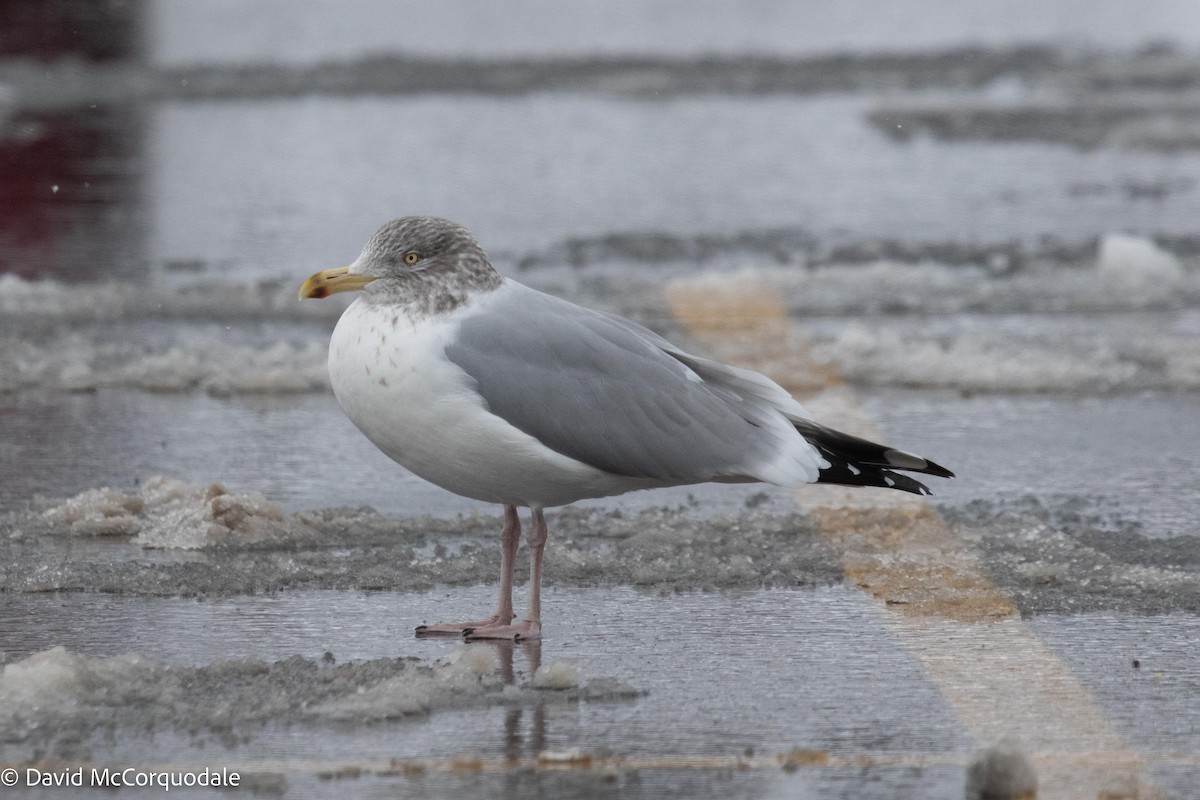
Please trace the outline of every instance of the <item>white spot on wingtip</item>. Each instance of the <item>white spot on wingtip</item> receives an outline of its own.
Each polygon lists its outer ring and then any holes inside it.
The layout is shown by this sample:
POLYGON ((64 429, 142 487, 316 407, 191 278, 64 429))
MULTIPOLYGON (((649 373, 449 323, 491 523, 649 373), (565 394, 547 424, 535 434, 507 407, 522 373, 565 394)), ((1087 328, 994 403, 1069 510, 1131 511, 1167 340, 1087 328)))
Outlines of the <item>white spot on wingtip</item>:
POLYGON ((859 475, 863 472, 852 464, 847 464, 849 471, 854 475, 859 475))
POLYGON ((883 479, 888 487, 895 487, 895 481, 890 477, 885 475, 883 479))

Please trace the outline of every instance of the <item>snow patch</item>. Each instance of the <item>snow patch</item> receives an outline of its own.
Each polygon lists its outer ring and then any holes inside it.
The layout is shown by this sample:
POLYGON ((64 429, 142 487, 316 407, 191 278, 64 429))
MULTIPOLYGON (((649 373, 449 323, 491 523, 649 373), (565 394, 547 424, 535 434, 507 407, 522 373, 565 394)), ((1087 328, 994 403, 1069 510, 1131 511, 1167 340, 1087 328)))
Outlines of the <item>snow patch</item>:
MULTIPOLYGON (((0 318, 11 332, 0 337, 0 393, 36 390, 80 392, 117 388, 159 392, 201 391, 220 396, 253 393, 327 392, 328 325, 288 327, 287 342, 216 341, 203 327, 189 338, 189 322, 229 320, 250 325, 267 319, 322 320, 335 318, 345 306, 335 302, 297 304, 292 286, 131 287, 114 282, 99 282, 80 287, 3 275, 0 279, 0 318), (170 320, 170 340, 148 339, 112 325, 146 320, 170 320)), ((846 314, 896 319, 908 315, 1083 313, 1171 310, 1200 306, 1200 271, 1191 255, 1186 263, 1148 239, 1112 233, 1099 241, 1094 269, 1085 266, 1092 243, 1079 246, 1084 255, 1070 264, 1032 260, 1002 274, 982 265, 882 260, 873 263, 831 264, 812 269, 764 268, 694 275, 686 280, 691 290, 737 283, 761 288, 782 300, 792 318, 846 314)), ((1066 389, 1111 384, 1135 386, 1144 376, 1129 373, 1156 362, 1155 350, 1114 364, 1106 353, 1065 352, 1052 341, 1041 353, 1034 349, 1036 375, 1024 377, 1022 365, 1012 362, 1020 348, 1002 337, 995 341, 969 340, 950 345, 938 343, 921 351, 928 361, 922 374, 908 378, 898 367, 882 370, 895 378, 868 381, 906 385, 957 385, 942 378, 929 380, 928 372, 941 372, 937 349, 958 348, 953 356, 981 354, 988 365, 1004 360, 1000 375, 966 381, 967 388, 1024 390, 1054 386, 1053 370, 1068 367, 1066 389)), ((1186 390, 1196 386, 1194 357, 1163 353, 1169 360, 1162 376, 1152 376, 1150 386, 1186 390)), ((645 292, 624 286, 617 305, 637 312, 645 292)), ((614 300, 589 296, 575 299, 593 305, 614 300)), ((739 314, 749 320, 755 312, 752 304, 739 314)), ((736 329, 739 313, 726 323, 736 329)), ((641 309, 652 316, 661 309, 641 309)))
POLYGON ((146 352, 140 342, 98 343, 80 334, 65 334, 40 344, 22 339, 0 340, 0 392, 39 389, 73 392, 90 391, 106 388, 128 388, 159 392, 184 392, 199 389, 218 396, 251 393, 285 393, 323 391, 328 385, 326 366, 327 346, 322 342, 310 342, 300 346, 282 342, 264 347, 199 342, 172 346, 162 352, 146 352))
POLYGON ((67 284, 51 279, 25 279, 12 273, 0 274, 0 317, 67 322, 105 322, 152 319, 217 319, 244 318, 337 319, 346 303, 333 302, 299 304, 296 298, 297 281, 294 285, 276 281, 249 285, 214 282, 182 287, 162 286, 149 282, 138 285, 117 281, 97 281, 85 285, 67 284))
MULTIPOLYGON (((1136 248, 1141 255, 1133 268, 1111 259, 1104 268, 1069 267, 1052 263, 1027 265, 1013 275, 993 275, 984 267, 927 263, 915 264, 885 260, 859 265, 828 265, 809 270, 763 268, 711 275, 712 284, 762 286, 780 295, 792 316, 839 314, 952 314, 977 311, 996 313, 1087 312, 1174 309, 1200 304, 1200 275, 1189 260, 1189 269, 1178 271, 1141 248, 1136 248), (1130 280, 1130 275, 1154 275, 1153 280, 1130 280)), ((688 277, 688 285, 703 286, 708 276, 688 277)), ((1116 256, 1126 257, 1131 249, 1117 244, 1116 256)), ((1155 247, 1155 252, 1174 259, 1172 255, 1155 247)))
POLYGON ((833 339, 815 343, 810 353, 815 362, 832 365, 848 380, 861 385, 959 389, 986 392, 1097 392, 1161 390, 1193 390, 1200 387, 1200 342, 1191 336, 1095 337, 1072 340, 1043 337, 1028 339, 1003 336, 1003 332, 962 332, 943 337, 906 333, 887 328, 872 328, 856 323, 845 326, 833 339))

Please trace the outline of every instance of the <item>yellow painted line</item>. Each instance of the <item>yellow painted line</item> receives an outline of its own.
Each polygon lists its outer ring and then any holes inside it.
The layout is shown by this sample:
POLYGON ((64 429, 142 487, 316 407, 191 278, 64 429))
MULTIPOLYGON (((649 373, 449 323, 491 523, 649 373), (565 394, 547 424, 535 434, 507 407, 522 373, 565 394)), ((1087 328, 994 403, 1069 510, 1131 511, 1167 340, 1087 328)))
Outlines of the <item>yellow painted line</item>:
MULTIPOLYGON (((796 502, 813 519, 820 534, 839 554, 845 577, 877 600, 886 623, 936 686, 979 747, 989 746, 1009 735, 1028 751, 1058 757, 1040 761, 1040 798, 1146 798, 1156 796, 1147 781, 1143 756, 1130 749, 1082 684, 1019 615, 1012 599, 992 583, 975 553, 925 501, 907 493, 811 485, 795 492, 796 502)), ((808 344, 795 328, 778 293, 742 277, 712 277, 670 284, 666 299, 672 314, 690 336, 708 346, 717 358, 764 372, 802 401, 820 422, 878 441, 880 434, 833 368, 811 363, 808 344)), ((939 478, 928 480, 936 493, 939 478)))

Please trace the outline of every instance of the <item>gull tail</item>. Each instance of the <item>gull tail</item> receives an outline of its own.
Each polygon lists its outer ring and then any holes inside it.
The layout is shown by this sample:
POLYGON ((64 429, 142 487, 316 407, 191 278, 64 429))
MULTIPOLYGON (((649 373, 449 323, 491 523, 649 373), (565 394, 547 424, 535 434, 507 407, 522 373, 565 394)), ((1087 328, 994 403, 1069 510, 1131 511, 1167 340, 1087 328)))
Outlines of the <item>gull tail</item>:
POLYGON ((954 473, 935 463, 919 456, 834 430, 805 419, 792 419, 794 426, 808 442, 813 445, 830 464, 829 468, 821 470, 817 483, 859 486, 874 486, 895 489, 921 495, 932 495, 931 491, 923 483, 893 470, 922 473, 953 479, 954 473))

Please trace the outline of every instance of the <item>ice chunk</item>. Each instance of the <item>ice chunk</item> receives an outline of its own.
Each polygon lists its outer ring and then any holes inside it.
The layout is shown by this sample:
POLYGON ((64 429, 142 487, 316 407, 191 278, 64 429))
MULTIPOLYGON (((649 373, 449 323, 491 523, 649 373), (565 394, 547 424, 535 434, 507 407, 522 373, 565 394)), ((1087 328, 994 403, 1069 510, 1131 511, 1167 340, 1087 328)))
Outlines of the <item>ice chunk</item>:
POLYGON ((539 765, 571 765, 577 767, 588 767, 592 762, 592 758, 577 747, 562 751, 545 750, 540 752, 537 758, 539 765))
POLYGON ((496 675, 494 661, 485 648, 468 647, 447 661, 426 666, 411 658, 383 658, 332 665, 297 655, 270 663, 258 658, 223 660, 200 666, 183 666, 130 654, 107 658, 88 657, 57 646, 0 668, 0 742, 20 741, 46 752, 62 739, 69 750, 89 731, 123 729, 143 732, 158 725, 178 725, 190 730, 210 726, 226 729, 241 722, 276 721, 342 720, 356 724, 428 713, 437 709, 502 705, 617 700, 635 696, 639 693, 612 680, 605 691, 565 692, 548 697, 545 693, 507 685, 496 675))
POLYGON ((33 655, 23 660, 6 665, 0 673, 0 705, 13 711, 37 709, 49 703, 69 701, 81 692, 86 681, 88 670, 83 658, 60 646, 33 655))
POLYGON ((493 674, 497 667, 495 657, 491 648, 487 645, 465 646, 457 650, 449 657, 448 666, 443 675, 444 680, 457 685, 478 683, 481 677, 493 674))
POLYGON ((1133 284, 1139 284, 1160 281, 1176 281, 1183 277, 1184 272, 1179 259, 1150 240, 1122 234, 1108 234, 1101 240, 1097 266, 1101 275, 1117 276, 1133 284))
POLYGON ((0 707, 11 716, 51 715, 71 712, 91 695, 108 696, 105 687, 117 683, 136 686, 153 671, 153 664, 135 654, 103 659, 89 659, 58 646, 6 665, 0 673, 0 707))
POLYGON ((530 688, 541 689, 562 690, 576 688, 580 682, 581 673, 578 666, 562 661, 540 666, 535 673, 529 684, 530 688))
POLYGON ((150 478, 136 493, 126 494, 110 487, 88 490, 42 512, 42 518, 52 532, 73 535, 136 535, 136 542, 147 548, 175 548, 194 549, 217 545, 252 545, 270 541, 314 541, 319 535, 312 527, 257 493, 237 494, 228 492, 219 482, 201 486, 161 476, 150 478))
POLYGON ((361 721, 391 719, 426 713, 432 708, 428 681, 406 675, 390 678, 354 694, 337 698, 310 708, 313 714, 327 719, 361 721))
POLYGON ((385 680, 374 686, 314 707, 311 711, 320 716, 336 719, 387 719, 428 712, 434 705, 452 705, 457 701, 485 695, 504 696, 503 687, 496 673, 497 665, 492 651, 487 646, 467 646, 457 650, 444 662, 425 669, 385 680))
POLYGON ((145 504, 140 496, 128 495, 110 488, 88 490, 43 513, 44 519, 54 528, 75 535, 132 535, 138 533, 142 527, 140 516, 145 504))
POLYGON ((195 548, 226 543, 240 545, 282 540, 315 539, 318 535, 308 524, 287 513, 259 493, 231 494, 220 483, 198 486, 159 476, 147 481, 142 490, 150 523, 139 533, 138 542, 147 547, 195 548))

